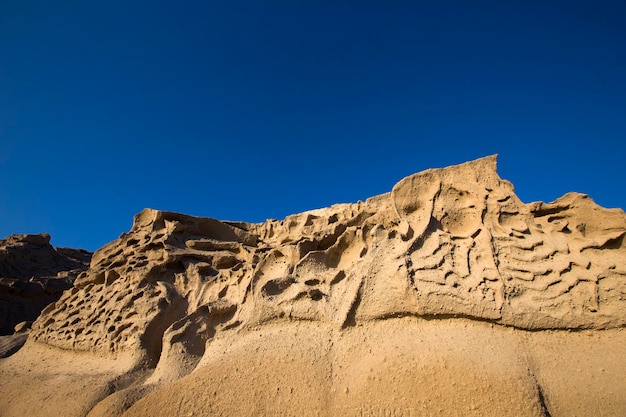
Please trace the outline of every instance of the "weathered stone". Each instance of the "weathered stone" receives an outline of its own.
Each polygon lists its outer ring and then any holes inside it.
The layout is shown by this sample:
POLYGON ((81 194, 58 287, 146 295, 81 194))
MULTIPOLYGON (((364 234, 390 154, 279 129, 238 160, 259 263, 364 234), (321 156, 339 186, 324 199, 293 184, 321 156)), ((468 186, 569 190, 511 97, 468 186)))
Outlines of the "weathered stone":
MULTIPOLYGON (((403 179, 388 193, 353 204, 340 204, 257 224, 227 222, 147 209, 137 215, 131 230, 94 253, 89 270, 81 273, 56 303, 49 305, 33 324, 27 345, 0 366, 3 375, 11 375, 0 387, 9 394, 0 403, 7 416, 29 415, 150 416, 192 415, 407 416, 518 416, 626 415, 626 375, 626 250, 624 243, 626 216, 621 209, 602 209, 586 195, 571 193, 551 203, 521 203, 510 183, 498 177, 494 156, 452 167, 428 170, 403 179), (84 391, 86 376, 94 388, 87 397, 76 399, 71 413, 62 401, 84 391), (33 387, 37 401, 20 401, 22 387, 33 387), (36 375, 29 372, 37 366, 45 368, 36 375), (56 368, 49 358, 62 358, 56 368), (65 386, 56 388, 62 375, 65 386), (64 400, 47 401, 56 395, 64 400)), ((39 280, 12 285, 14 291, 40 292, 39 280)))
POLYGON ((38 235, 12 235, 0 241, 0 335, 11 334, 15 325, 21 322, 35 320, 43 308, 57 300, 65 290, 71 288, 74 278, 82 271, 88 269, 91 253, 83 250, 64 248, 55 248, 50 245, 50 237, 47 233, 38 235))
POLYGON ((512 185, 497 176, 494 156, 456 166, 429 170, 403 179, 389 193, 354 204, 341 204, 258 224, 232 223, 146 209, 136 216, 132 229, 94 254, 90 270, 79 276, 73 289, 47 308, 33 326, 33 337, 38 341, 66 349, 133 352, 156 365, 162 349, 162 339, 168 328, 188 319, 197 322, 197 312, 223 302, 234 308, 222 321, 202 326, 203 338, 217 331, 261 324, 284 318, 331 323, 339 328, 390 316, 465 317, 525 329, 604 329, 626 325, 626 265, 623 238, 626 231, 626 217, 621 209, 602 209, 584 194, 569 194, 552 203, 522 203, 514 193, 512 185))

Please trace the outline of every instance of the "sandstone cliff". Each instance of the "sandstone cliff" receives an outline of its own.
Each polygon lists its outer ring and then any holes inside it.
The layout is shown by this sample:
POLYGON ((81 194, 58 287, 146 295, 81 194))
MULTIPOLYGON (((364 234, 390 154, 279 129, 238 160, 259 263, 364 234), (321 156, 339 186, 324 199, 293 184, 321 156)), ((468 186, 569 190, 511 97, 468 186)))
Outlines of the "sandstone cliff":
MULTIPOLYGON (((79 415, 193 415, 404 415, 575 415, 601 411, 610 416, 626 412, 626 402, 618 397, 604 402, 590 394, 587 403, 577 404, 556 372, 546 372, 559 357, 567 357, 567 348, 551 353, 549 346, 565 346, 576 339, 581 351, 588 349, 585 337, 560 333, 574 331, 603 338, 608 354, 584 366, 607 370, 607 360, 619 362, 614 373, 625 367, 625 354, 611 350, 623 342, 626 319, 626 216, 622 210, 600 208, 587 195, 571 193, 551 203, 524 204, 515 196, 512 185, 497 175, 494 156, 456 166, 428 170, 403 179, 390 192, 355 204, 340 204, 258 224, 221 221, 147 209, 136 215, 132 230, 94 253, 89 270, 81 273, 59 300, 45 309, 34 324, 28 345, 11 359, 14 367, 29 349, 58 348, 64 355, 83 352, 125 361, 126 367, 108 381, 106 390, 83 403, 79 415), (441 410, 433 398, 448 398, 441 410), (124 383, 112 383, 125 375, 124 383)), ((623 375, 596 376, 601 386, 626 387, 623 375)), ((582 381, 574 389, 589 389, 582 381)))

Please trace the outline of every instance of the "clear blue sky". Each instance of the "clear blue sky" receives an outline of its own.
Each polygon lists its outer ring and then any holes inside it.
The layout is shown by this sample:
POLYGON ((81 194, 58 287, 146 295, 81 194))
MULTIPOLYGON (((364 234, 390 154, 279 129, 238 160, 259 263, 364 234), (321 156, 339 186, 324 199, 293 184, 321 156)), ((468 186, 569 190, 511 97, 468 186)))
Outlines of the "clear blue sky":
POLYGON ((231 220, 260 221, 342 202, 355 202, 390 190, 401 177, 432 167, 443 167, 498 152, 500 176, 513 182, 522 201, 551 201, 570 190, 586 193, 602 206, 626 208, 626 3, 622 1, 228 1, 46 1, 0 0, 0 238, 12 233, 51 233, 53 245, 96 249, 130 228, 133 215, 147 207, 231 220))

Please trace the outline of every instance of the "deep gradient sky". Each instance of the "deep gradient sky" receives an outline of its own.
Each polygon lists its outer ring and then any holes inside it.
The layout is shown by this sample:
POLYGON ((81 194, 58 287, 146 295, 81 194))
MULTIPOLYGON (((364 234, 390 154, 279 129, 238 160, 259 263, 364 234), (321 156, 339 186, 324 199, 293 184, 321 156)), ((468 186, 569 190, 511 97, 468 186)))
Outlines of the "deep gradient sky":
POLYGON ((354 202, 388 191, 403 177, 431 167, 444 167, 498 152, 499 176, 512 181, 522 202, 551 201, 570 190, 586 193, 602 206, 626 208, 626 1, 231 1, 44 1, 0 0, 0 238, 12 233, 51 233, 53 245, 96 249, 130 228, 133 215, 147 207, 230 220, 260 221, 342 202, 354 202))

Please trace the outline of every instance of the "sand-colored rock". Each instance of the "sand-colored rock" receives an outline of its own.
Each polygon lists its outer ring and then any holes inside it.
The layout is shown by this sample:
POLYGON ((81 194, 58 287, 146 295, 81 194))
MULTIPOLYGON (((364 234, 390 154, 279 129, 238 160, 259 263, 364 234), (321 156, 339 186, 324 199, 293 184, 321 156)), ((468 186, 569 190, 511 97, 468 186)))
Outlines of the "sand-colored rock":
MULTIPOLYGON (((494 156, 451 167, 428 170, 403 179, 390 192, 355 204, 340 204, 258 224, 227 222, 147 209, 136 215, 132 230, 94 253, 89 270, 78 275, 74 287, 40 314, 23 349, 0 364, 0 374, 13 373, 0 388, 33 383, 20 367, 34 350, 101 363, 102 378, 93 377, 94 394, 74 415, 107 416, 182 415, 407 416, 430 415, 521 416, 626 415, 626 354, 621 347, 626 340, 626 250, 623 245, 626 217, 622 210, 600 208, 586 195, 570 193, 552 203, 523 203, 515 196, 512 184, 498 177, 494 156), (125 382, 111 385, 111 379, 125 382)), ((81 373, 74 373, 54 399, 73 393, 81 373)), ((46 406, 36 414, 54 415, 46 406)), ((35 411, 24 407, 11 409, 22 413, 35 411)), ((46 374, 63 373, 60 368, 46 374)))

